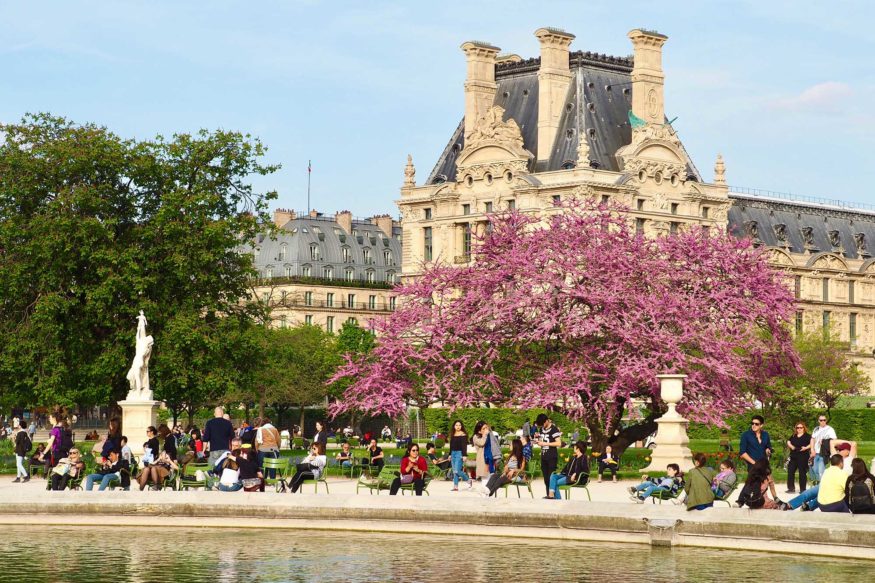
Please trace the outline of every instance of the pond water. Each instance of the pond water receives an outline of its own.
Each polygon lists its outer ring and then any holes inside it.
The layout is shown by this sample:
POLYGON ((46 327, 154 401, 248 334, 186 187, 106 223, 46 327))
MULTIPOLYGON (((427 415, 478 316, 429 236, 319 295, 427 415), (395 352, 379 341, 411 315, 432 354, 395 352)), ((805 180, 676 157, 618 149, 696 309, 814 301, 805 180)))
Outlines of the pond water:
POLYGON ((268 529, 263 530, 85 527, 27 527, 3 528, 0 549, 7 565, 0 573, 1 582, 156 582, 242 581, 257 582, 388 582, 493 583, 501 581, 617 581, 681 582, 738 581, 784 582, 870 580, 875 563, 761 553, 714 550, 653 548, 649 546, 476 537, 372 534, 268 529))

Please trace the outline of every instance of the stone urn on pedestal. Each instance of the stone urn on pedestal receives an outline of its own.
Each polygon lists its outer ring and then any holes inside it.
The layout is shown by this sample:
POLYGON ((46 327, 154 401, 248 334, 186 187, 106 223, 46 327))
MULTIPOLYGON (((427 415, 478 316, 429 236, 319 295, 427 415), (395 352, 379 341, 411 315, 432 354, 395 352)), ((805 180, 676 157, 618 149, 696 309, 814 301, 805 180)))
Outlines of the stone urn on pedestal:
POLYGON ((667 412, 661 417, 656 420, 658 427, 650 465, 640 471, 644 473, 664 473, 669 463, 677 463, 680 467, 681 471, 686 472, 694 467, 687 434, 688 420, 679 415, 676 410, 677 405, 683 397, 683 382, 687 375, 679 374, 664 374, 656 376, 660 381, 661 397, 668 407, 667 412))

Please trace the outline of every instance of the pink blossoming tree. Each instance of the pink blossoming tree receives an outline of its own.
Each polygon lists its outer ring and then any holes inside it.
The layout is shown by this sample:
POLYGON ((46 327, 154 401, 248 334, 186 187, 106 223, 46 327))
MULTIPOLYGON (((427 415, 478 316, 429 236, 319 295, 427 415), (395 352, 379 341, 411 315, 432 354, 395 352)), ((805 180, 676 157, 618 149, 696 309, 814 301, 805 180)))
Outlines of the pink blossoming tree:
POLYGON ((647 238, 636 233, 624 208, 572 200, 542 220, 516 211, 490 217, 490 228, 475 241, 471 264, 461 267, 437 261, 413 281, 399 288, 399 310, 375 324, 379 343, 369 355, 347 361, 334 378, 353 380, 340 401, 334 405, 334 413, 355 409, 371 413, 401 414, 407 405, 440 402, 455 408, 484 403, 522 408, 545 407, 559 410, 586 423, 598 452, 611 435, 617 452, 656 430, 654 419, 664 411, 656 375, 664 372, 689 374, 680 411, 696 420, 717 423, 748 405, 751 396, 742 387, 767 386, 772 376, 797 372, 798 361, 786 323, 793 312, 794 300, 778 273, 767 265, 762 252, 746 241, 696 228, 669 237, 647 238), (633 399, 646 404, 633 422, 623 421, 633 399))

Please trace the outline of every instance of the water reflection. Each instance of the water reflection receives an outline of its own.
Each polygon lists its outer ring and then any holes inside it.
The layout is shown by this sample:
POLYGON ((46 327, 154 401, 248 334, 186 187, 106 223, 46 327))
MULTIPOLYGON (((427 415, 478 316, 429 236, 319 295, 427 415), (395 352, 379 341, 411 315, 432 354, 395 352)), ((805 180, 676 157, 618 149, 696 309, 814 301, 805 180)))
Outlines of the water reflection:
POLYGON ((755 580, 780 582, 862 580, 875 566, 869 562, 713 550, 652 548, 647 546, 473 537, 314 532, 270 529, 242 530, 209 528, 189 529, 170 528, 40 527, 36 537, 34 527, 13 527, 4 529, 0 547, 8 567, 0 572, 0 581, 55 582, 113 582, 196 581, 387 582, 492 583, 498 581, 746 581, 755 580))

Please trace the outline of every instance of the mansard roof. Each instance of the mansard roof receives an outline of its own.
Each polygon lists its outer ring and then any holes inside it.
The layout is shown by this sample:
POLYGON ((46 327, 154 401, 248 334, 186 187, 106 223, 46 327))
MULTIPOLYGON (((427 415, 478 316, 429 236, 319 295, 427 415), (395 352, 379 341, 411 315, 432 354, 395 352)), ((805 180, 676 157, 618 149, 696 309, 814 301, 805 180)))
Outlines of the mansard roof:
POLYGON ((848 208, 841 208, 828 205, 768 199, 730 192, 732 205, 728 214, 729 232, 739 237, 752 236, 767 246, 787 248, 790 252, 815 254, 819 252, 833 253, 852 259, 866 259, 875 254, 875 212, 848 208))
MULTIPOLYGON (((538 73, 541 58, 500 62, 496 66, 496 82, 498 86, 494 102, 505 109, 504 120, 512 118, 520 127, 525 149, 535 155, 530 168, 532 172, 559 170, 569 163, 573 166, 577 159, 578 131, 586 131, 589 137, 590 156, 601 169, 619 171, 615 154, 617 150, 631 141, 631 128, 628 117, 631 106, 631 82, 632 58, 607 56, 578 50, 569 54, 569 61, 572 77, 554 144, 537 144, 538 102, 538 73), (550 147, 549 160, 537 162, 539 148, 550 147)), ((427 184, 456 180, 456 158, 464 147, 463 124, 462 120, 427 180, 427 184)))

